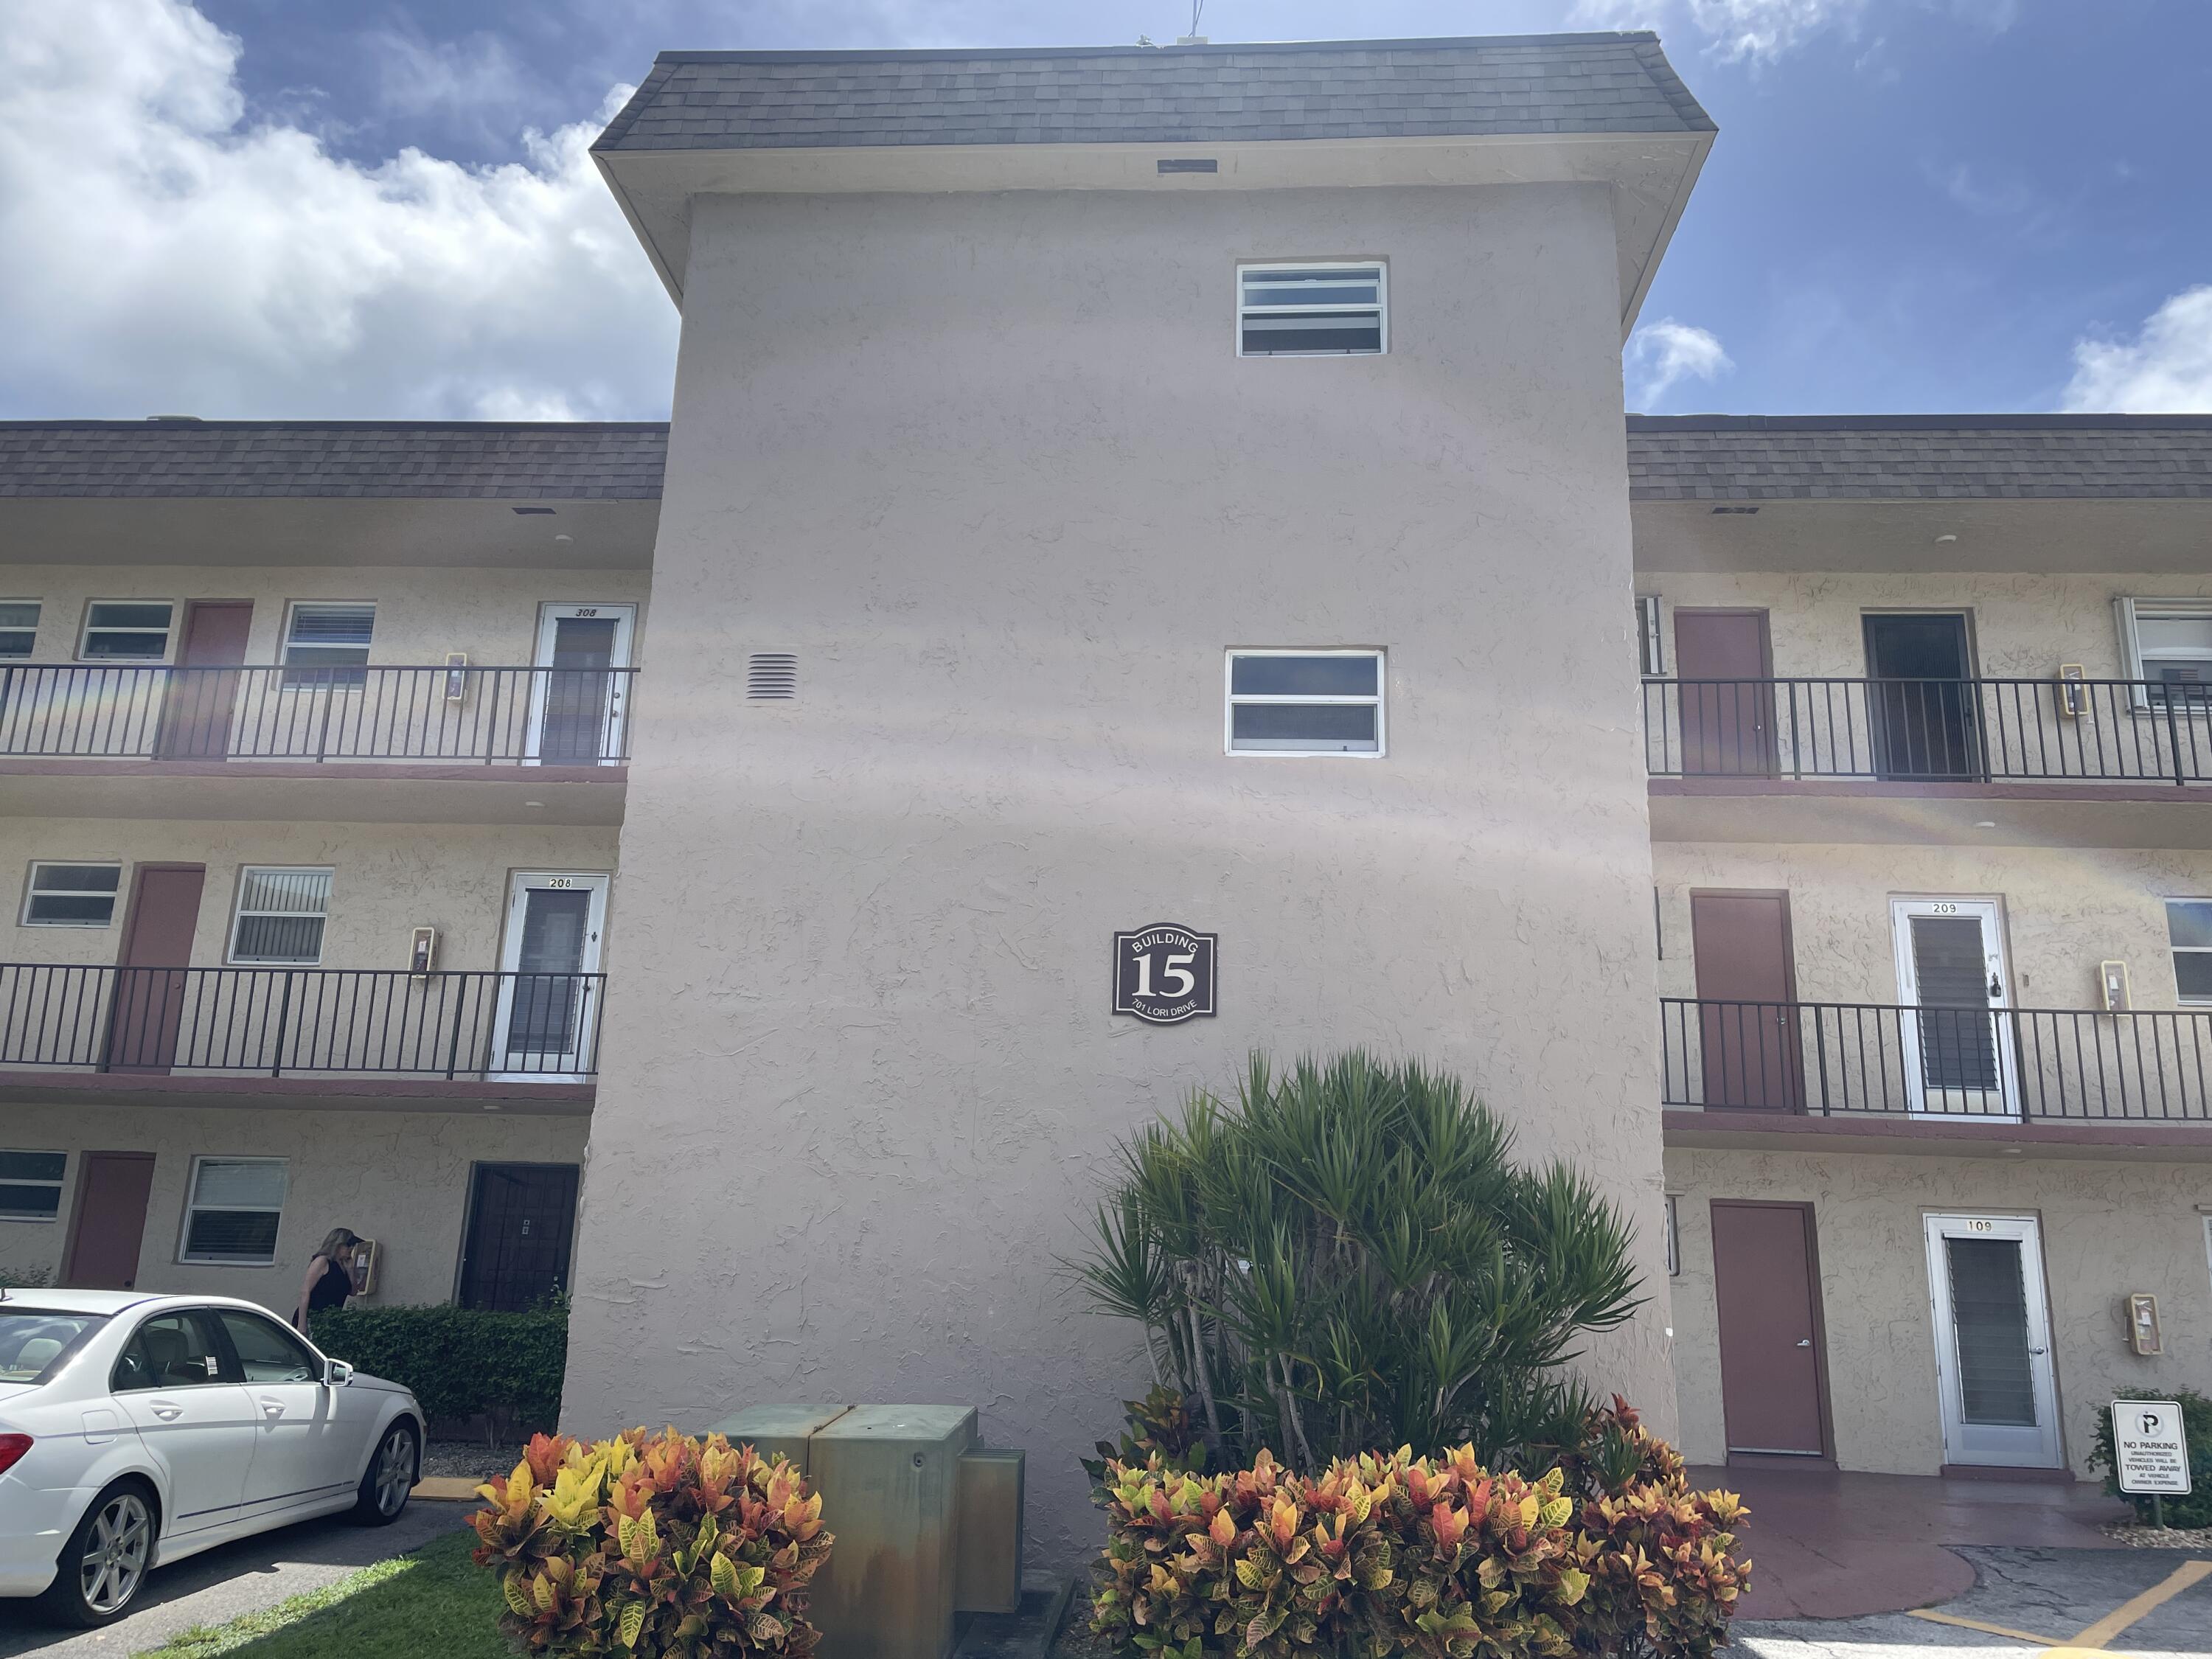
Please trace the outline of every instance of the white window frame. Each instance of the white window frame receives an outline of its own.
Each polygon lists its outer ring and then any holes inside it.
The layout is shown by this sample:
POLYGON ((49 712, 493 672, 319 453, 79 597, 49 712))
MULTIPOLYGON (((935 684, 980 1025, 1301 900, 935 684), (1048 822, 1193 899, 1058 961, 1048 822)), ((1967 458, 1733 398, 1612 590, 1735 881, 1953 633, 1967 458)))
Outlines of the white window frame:
MULTIPOLYGON (((2195 597, 2167 599, 2148 596, 2124 596, 2114 600, 2127 678, 2135 683, 2130 693, 2132 708, 2140 713, 2154 708, 2146 684, 2150 678, 2146 670, 2138 629, 2142 620, 2212 618, 2212 598, 2195 597)), ((2208 672, 2212 673, 2212 653, 2208 653, 2204 659, 2208 672)))
POLYGON ((1646 678, 1660 678, 1665 675, 1665 656, 1663 646, 1663 621, 1661 596, 1655 594, 1637 594, 1636 603, 1639 636, 1639 663, 1642 674, 1646 678))
POLYGON ((1287 648, 1228 647, 1224 655, 1224 740, 1225 755, 1242 759, 1311 758, 1369 761, 1384 758, 1388 752, 1387 727, 1388 652, 1380 647, 1287 648), (1235 711, 1239 705, 1370 706, 1376 709, 1376 748, 1370 751, 1338 749, 1247 749, 1236 746, 1235 711), (1375 660, 1376 692, 1372 696, 1347 696, 1237 694, 1233 688, 1236 663, 1244 658, 1363 658, 1375 660))
POLYGON ((121 878, 123 867, 119 860, 93 859, 78 860, 44 859, 31 860, 17 924, 22 927, 102 929, 113 926, 116 909, 122 899, 121 878), (41 895, 60 896, 106 896, 111 900, 108 919, 102 922, 34 920, 30 914, 33 900, 41 895), (83 889, 43 887, 40 884, 40 872, 44 869, 62 867, 114 869, 118 875, 117 887, 111 892, 83 889))
MULTIPOLYGON (((1334 259, 1243 260, 1236 264, 1232 311, 1232 349, 1238 358, 1328 358, 1388 355, 1389 349, 1389 266, 1386 259, 1339 258, 1334 259), (1244 347, 1246 310, 1243 288, 1248 271, 1364 271, 1372 268, 1376 273, 1377 348, 1374 352, 1333 350, 1267 352, 1248 352, 1244 347)), ((1364 311, 1367 307, 1332 305, 1297 308, 1304 313, 1364 311)), ((1275 315, 1298 314, 1289 308, 1269 307, 1261 313, 1275 315)))
POLYGON ((176 645, 180 605, 175 600, 159 596, 138 597, 112 597, 87 599, 76 644, 76 661, 98 665, 125 666, 169 663, 176 645), (162 635, 162 648, 158 655, 138 657, 93 657, 86 652, 91 632, 153 634, 158 631, 162 635), (169 619, 166 628, 157 630, 149 628, 94 626, 94 615, 98 607, 109 605, 164 605, 168 609, 169 619))
POLYGON ((302 676, 295 681, 290 671, 279 677, 283 689, 358 690, 365 685, 367 675, 349 678, 345 670, 365 670, 373 644, 378 605, 373 600, 318 599, 290 601, 287 605, 278 653, 279 665, 302 676), (296 647, 320 648, 317 641, 301 641, 294 638, 301 613, 330 610, 365 611, 369 614, 370 638, 359 647, 365 653, 362 665, 325 663, 311 660, 295 664, 292 653, 296 647))
POLYGON ((27 630, 9 624, 0 624, 0 633, 29 632, 32 635, 30 646, 20 653, 0 648, 0 661, 18 662, 30 660, 35 655, 38 632, 44 621, 44 601, 37 599, 0 596, 0 606, 27 606, 33 611, 33 617, 27 630))
POLYGON ((282 1157, 194 1155, 189 1173, 176 1257, 179 1263, 243 1267, 275 1266, 281 1241, 282 1216, 289 1194, 289 1158, 282 1157), (189 1247, 194 1215, 203 1210, 240 1213, 273 1213, 278 1217, 278 1238, 273 1241, 267 1258, 191 1253, 189 1247), (210 1164, 273 1165, 283 1172, 283 1189, 275 1206, 202 1205, 198 1200, 198 1184, 204 1168, 210 1164))
POLYGON ((62 1158, 62 1171, 52 1181, 12 1178, 0 1172, 0 1184, 13 1186, 45 1187, 50 1185, 54 1188, 55 1207, 52 1212, 35 1212, 0 1207, 0 1221, 36 1224, 54 1224, 59 1219, 68 1171, 68 1153, 64 1150, 15 1147, 0 1148, 0 1156, 10 1155, 56 1158, 62 1158))
POLYGON ((334 886, 334 866, 241 866, 234 892, 233 910, 226 945, 225 962, 228 965, 277 968, 306 968, 320 966, 327 938, 328 909, 334 886), (293 911, 246 910, 243 902, 249 884, 255 875, 307 875, 319 874, 325 878, 324 908, 319 917, 323 926, 317 937, 317 951, 313 962, 240 956, 237 949, 240 923, 247 917, 303 917, 311 913, 293 911))
MULTIPOLYGON (((2183 954, 2212 956, 2212 946, 2194 946, 2177 945, 2172 942, 2170 916, 2166 950, 2169 959, 2169 969, 2172 974, 2177 1005, 2185 1007, 2212 1006, 2212 997, 2190 995, 2181 989, 2178 970, 2178 957, 2183 954)), ((2212 898, 2175 896, 2165 897, 2161 902, 2168 912, 2177 904, 2198 904, 2212 907, 2212 898)))

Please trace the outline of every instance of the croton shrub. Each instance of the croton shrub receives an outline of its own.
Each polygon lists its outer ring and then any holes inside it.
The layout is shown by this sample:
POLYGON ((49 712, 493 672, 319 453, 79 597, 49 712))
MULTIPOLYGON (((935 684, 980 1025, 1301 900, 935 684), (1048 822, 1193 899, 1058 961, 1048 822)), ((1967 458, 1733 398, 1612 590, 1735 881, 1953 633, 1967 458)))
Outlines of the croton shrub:
POLYGON ((1603 1455, 1559 1462, 1536 1479, 1484 1468, 1471 1445, 1419 1459, 1408 1451, 1337 1459, 1310 1477, 1286 1472, 1263 1449, 1248 1468, 1207 1475, 1178 1468, 1156 1450, 1137 1463, 1109 1459, 1105 1476, 1109 1532, 1093 1606, 1093 1629, 1124 1650, 1167 1659, 1339 1659, 1626 1656, 1632 1659, 1706 1659, 1721 1643, 1751 1566, 1733 1552, 1742 1505, 1733 1493, 1690 1490, 1680 1457, 1618 1405, 1590 1437, 1603 1455))
POLYGON ((821 1498, 782 1457, 763 1461, 750 1444, 733 1448, 720 1435, 692 1439, 669 1429, 651 1438, 641 1427, 597 1443, 538 1435, 508 1479, 477 1488, 487 1505, 471 1518, 480 1541, 472 1559, 498 1573, 506 1605, 499 1624, 527 1653, 556 1656, 633 1655, 704 1659, 763 1653, 805 1659, 819 1634, 806 1618, 806 1585, 830 1553, 834 1537, 821 1522, 821 1498))

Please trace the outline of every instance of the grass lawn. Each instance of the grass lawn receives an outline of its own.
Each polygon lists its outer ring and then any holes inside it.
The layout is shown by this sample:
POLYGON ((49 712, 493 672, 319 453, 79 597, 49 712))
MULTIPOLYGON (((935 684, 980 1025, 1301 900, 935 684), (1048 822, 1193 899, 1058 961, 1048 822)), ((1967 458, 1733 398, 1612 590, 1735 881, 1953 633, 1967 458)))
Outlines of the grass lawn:
POLYGON ((494 1577, 468 1559, 476 1535, 465 1531, 441 1536, 413 1553, 376 1563, 334 1583, 220 1626, 189 1630, 136 1659, 213 1659, 218 1655, 252 1659, 510 1659, 514 1650, 497 1632, 495 1621, 503 1604, 494 1577))

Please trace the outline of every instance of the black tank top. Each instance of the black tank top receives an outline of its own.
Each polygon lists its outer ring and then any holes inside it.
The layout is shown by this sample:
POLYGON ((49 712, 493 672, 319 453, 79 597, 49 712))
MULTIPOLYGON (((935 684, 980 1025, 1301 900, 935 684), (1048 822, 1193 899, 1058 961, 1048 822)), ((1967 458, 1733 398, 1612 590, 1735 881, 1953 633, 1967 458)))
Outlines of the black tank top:
POLYGON ((328 1308, 343 1306, 351 1293, 352 1288, 349 1276, 343 1267, 325 1257, 319 1256, 325 1264, 325 1271, 311 1287, 308 1297, 309 1314, 328 1308))

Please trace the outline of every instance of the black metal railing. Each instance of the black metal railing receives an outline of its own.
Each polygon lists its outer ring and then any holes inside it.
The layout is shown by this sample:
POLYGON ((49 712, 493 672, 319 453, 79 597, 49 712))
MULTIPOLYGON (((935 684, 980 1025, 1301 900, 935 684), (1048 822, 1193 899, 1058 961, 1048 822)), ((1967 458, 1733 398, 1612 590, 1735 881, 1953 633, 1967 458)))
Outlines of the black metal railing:
POLYGON ((602 764, 627 759, 628 702, 635 669, 382 665, 186 667, 163 665, 0 665, 0 757, 303 761, 422 760, 485 764, 602 764))
POLYGON ((2212 1121, 2212 1010, 2108 1013, 2095 1011, 1662 999, 1662 1104, 1673 1108, 1734 1109, 1826 1115, 1890 1115, 2057 1121, 2212 1121))
POLYGON ((0 1067, 55 1067, 123 1073, 195 1073, 272 1076, 318 1074, 571 1080, 594 1076, 605 976, 597 973, 432 972, 280 967, 160 968, 0 963, 0 1067))
POLYGON ((2212 688, 2140 680, 1788 678, 1757 680, 1645 679, 1643 690, 1647 772, 1655 777, 1836 778, 1917 781, 2136 781, 2187 784, 2212 782, 2212 688))

